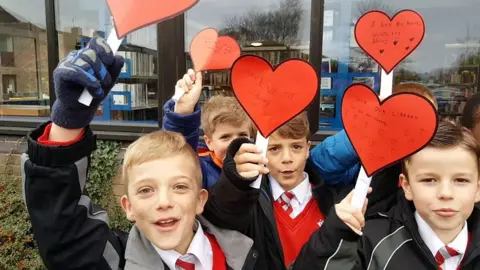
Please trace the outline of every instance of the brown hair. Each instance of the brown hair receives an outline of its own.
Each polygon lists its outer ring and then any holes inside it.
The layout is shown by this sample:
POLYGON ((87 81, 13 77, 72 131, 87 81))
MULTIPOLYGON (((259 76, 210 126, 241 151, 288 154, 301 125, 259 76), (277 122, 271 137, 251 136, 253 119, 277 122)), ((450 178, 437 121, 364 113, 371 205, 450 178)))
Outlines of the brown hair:
POLYGON ((189 161, 185 160, 181 162, 191 162, 195 167, 197 184, 201 189, 202 185, 202 174, 199 159, 197 154, 185 140, 183 136, 178 133, 162 130, 143 135, 127 148, 123 161, 122 172, 123 179, 125 190, 125 194, 128 194, 128 171, 135 166, 137 166, 147 162, 179 155, 185 156, 189 161))
POLYGON ((432 102, 436 109, 438 109, 438 103, 435 97, 429 89, 422 85, 417 83, 403 83, 398 85, 393 89, 392 94, 403 93, 415 93, 423 96, 430 100, 432 102))
MULTIPOLYGON (((438 125, 437 130, 433 138, 427 146, 427 147, 431 147, 443 149, 460 146, 466 150, 475 154, 477 161, 477 165, 480 160, 480 146, 475 139, 469 130, 461 126, 457 123, 450 121, 441 121, 438 125)), ((411 155, 402 162, 403 171, 404 175, 407 175, 406 165, 411 159, 411 155)))
POLYGON ((308 141, 310 133, 309 124, 307 113, 304 111, 298 115, 275 131, 274 134, 275 134, 283 138, 296 139, 301 139, 306 138, 308 141))
POLYGON ((238 102, 235 97, 226 96, 222 96, 218 95, 210 98, 202 107, 201 121, 201 125, 205 135, 210 136, 215 132, 217 125, 222 124, 227 124, 235 126, 239 126, 246 122, 250 120, 247 114, 238 102))

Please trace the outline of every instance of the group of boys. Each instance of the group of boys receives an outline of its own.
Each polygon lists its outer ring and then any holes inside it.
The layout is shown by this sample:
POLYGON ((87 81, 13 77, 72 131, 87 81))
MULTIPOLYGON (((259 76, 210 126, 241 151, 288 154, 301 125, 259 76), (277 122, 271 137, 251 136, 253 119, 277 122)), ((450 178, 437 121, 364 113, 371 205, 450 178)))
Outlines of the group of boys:
MULTIPOLYGON (((344 131, 331 136, 311 150, 309 124, 304 112, 281 127, 270 136, 266 159, 252 141, 255 131, 247 115, 234 97, 213 97, 201 107, 198 103, 202 89, 202 75, 189 70, 177 83, 176 89, 186 93, 178 100, 170 100, 164 105, 163 129, 143 136, 129 146, 124 157, 122 171, 125 188, 121 203, 127 218, 134 224, 129 233, 109 228, 107 212, 92 203, 85 188, 91 154, 95 148, 95 137, 89 126, 100 103, 116 82, 124 61, 114 54, 102 38, 93 38, 85 49, 71 53, 61 61, 53 74, 57 99, 52 109, 51 120, 28 133, 28 152, 22 156, 25 199, 42 260, 49 269, 169 269, 173 270, 248 269, 406 269, 480 269, 479 212, 474 206, 480 199, 479 170, 480 148, 469 132, 450 122, 440 122, 435 136, 428 146, 417 153, 373 176, 369 197, 362 210, 351 206, 352 191, 359 168, 359 161, 344 131), (85 87, 95 98, 90 106, 79 104, 77 99, 85 87), (204 144, 199 145, 200 127, 204 130, 204 144)), ((434 97, 424 93, 434 103, 434 97)))

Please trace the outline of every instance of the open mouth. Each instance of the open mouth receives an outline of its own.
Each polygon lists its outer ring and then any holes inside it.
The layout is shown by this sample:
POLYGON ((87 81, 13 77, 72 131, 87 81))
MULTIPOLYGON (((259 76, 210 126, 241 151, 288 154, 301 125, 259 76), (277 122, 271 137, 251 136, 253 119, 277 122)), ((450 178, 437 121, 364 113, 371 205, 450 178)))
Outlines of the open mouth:
POLYGON ((285 170, 280 172, 282 173, 280 174, 287 175, 291 175, 296 171, 292 170, 285 170))
POLYGON ((176 218, 169 218, 167 219, 161 219, 156 222, 155 223, 155 224, 160 231, 164 232, 173 230, 178 226, 180 219, 176 218))

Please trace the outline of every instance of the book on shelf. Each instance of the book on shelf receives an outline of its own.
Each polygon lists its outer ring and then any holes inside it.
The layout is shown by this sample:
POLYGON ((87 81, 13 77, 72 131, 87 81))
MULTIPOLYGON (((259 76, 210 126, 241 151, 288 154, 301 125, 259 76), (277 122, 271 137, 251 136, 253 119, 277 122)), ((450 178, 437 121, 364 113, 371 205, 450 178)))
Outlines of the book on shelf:
POLYGON ((146 106, 148 105, 148 89, 146 84, 133 84, 117 83, 112 89, 111 91, 120 92, 130 92, 131 97, 131 101, 129 101, 127 96, 123 95, 113 94, 112 101, 114 105, 127 105, 130 103, 131 107, 134 108, 146 106))
POLYGON ((154 56, 147 54, 138 52, 122 51, 118 51, 117 54, 125 58, 130 60, 131 70, 130 76, 142 77, 155 76, 154 56))

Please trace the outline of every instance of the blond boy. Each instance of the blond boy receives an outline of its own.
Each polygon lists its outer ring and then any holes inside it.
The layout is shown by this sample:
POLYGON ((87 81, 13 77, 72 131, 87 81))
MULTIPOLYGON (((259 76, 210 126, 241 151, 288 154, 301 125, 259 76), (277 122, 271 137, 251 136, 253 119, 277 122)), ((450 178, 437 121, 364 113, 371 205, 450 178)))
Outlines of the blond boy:
POLYGON ((207 189, 215 184, 220 175, 226 150, 231 141, 239 137, 249 138, 253 136, 252 125, 246 113, 234 97, 222 96, 215 96, 211 98, 202 106, 201 111, 198 102, 202 89, 202 77, 200 72, 195 74, 193 70, 189 70, 182 79, 177 82, 176 92, 183 91, 186 93, 177 101, 172 99, 166 102, 164 106, 164 116, 162 129, 178 132, 184 135, 187 141, 194 149, 198 151, 203 175, 203 188, 207 189), (199 145, 199 132, 200 124, 204 132, 204 137, 205 145, 199 145))
POLYGON ((237 232, 217 229, 201 216, 208 192, 202 188, 202 175, 197 155, 180 134, 166 131, 159 131, 143 136, 126 150, 123 168, 126 190, 121 202, 128 219, 135 223, 130 233, 109 228, 107 212, 92 203, 85 188, 90 157, 96 146, 96 140, 89 126, 92 116, 115 82, 123 64, 123 59, 114 56, 104 40, 93 39, 86 50, 72 54, 61 62, 54 75, 58 93, 52 122, 46 122, 29 133, 27 154, 22 156, 25 200, 40 254, 48 269, 91 269, 162 270, 167 269, 202 270, 253 269, 257 253, 252 249, 253 241, 237 232), (95 98, 89 107, 78 103, 78 98, 86 87, 95 98), (95 78, 89 71, 95 68, 95 78), (100 59, 94 63, 90 59, 100 59))

